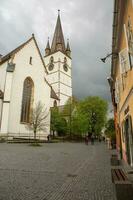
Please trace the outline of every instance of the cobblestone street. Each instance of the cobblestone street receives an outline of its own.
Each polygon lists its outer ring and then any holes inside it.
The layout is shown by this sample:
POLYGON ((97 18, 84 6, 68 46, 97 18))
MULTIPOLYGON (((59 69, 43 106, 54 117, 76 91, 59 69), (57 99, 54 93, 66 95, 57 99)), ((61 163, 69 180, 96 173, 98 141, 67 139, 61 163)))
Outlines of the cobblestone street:
POLYGON ((40 147, 32 147, 25 144, 0 144, 0 200, 115 200, 112 183, 111 184, 110 163, 110 159, 109 152, 105 144, 98 144, 85 146, 84 144, 68 143, 63 143, 59 144, 44 144, 40 147))

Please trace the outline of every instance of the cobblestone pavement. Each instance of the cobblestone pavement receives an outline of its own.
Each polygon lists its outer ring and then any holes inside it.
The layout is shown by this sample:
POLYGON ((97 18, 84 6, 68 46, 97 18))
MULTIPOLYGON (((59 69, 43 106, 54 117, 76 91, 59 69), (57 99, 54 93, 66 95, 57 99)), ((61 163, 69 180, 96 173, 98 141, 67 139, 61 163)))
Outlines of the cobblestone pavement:
POLYGON ((0 200, 115 200, 113 188, 111 181, 110 166, 110 162, 109 153, 105 144, 98 144, 85 146, 84 144, 60 143, 62 144, 45 144, 40 147, 32 147, 25 144, 0 144, 0 200))

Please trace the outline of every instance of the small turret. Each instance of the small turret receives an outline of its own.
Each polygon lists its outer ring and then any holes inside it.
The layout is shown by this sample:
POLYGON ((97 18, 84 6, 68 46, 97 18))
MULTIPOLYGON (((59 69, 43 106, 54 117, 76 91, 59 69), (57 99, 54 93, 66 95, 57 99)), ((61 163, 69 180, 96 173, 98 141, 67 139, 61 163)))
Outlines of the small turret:
POLYGON ((48 39, 45 51, 45 56, 46 56, 50 55, 51 51, 49 41, 49 37, 48 39))
POLYGON ((71 51, 69 41, 69 39, 67 39, 67 43, 66 52, 67 56, 71 57, 71 51))

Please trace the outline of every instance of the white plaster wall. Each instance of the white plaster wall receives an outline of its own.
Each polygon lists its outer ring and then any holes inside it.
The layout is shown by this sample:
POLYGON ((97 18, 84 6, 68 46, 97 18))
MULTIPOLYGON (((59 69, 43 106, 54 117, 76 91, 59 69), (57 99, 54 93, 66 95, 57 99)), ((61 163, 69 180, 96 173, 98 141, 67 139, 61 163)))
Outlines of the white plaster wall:
POLYGON ((68 76, 67 77, 64 73, 60 73, 60 82, 61 82, 71 87, 72 85, 72 78, 68 76))
POLYGON ((53 73, 47 76, 49 77, 47 79, 49 83, 54 83, 58 82, 59 73, 57 72, 55 73, 53 73))
MULTIPOLYGON (((13 76, 12 89, 10 107, 9 121, 8 130, 8 135, 11 136, 20 137, 18 136, 25 137, 29 136, 32 137, 34 133, 29 132, 25 125, 20 123, 21 109, 22 101, 23 85, 24 81, 27 77, 31 77, 34 83, 34 105, 39 101, 40 101, 44 104, 47 109, 47 112, 49 112, 51 103, 50 94, 51 90, 47 83, 44 80, 44 75, 46 78, 45 70, 39 55, 37 49, 33 40, 28 44, 16 54, 14 59, 13 62, 16 63, 15 70, 13 76), (32 65, 28 63, 31 56, 32 58, 32 65)), ((50 126, 48 126, 46 131, 43 133, 38 134, 39 139, 44 139, 49 134, 50 130, 50 126)), ((47 120, 50 125, 50 114, 47 120)))
POLYGON ((0 88, 3 92, 4 90, 5 84, 6 70, 7 66, 7 62, 6 62, 1 65, 0 66, 0 88))
MULTIPOLYGON (((6 74, 7 62, 6 62, 1 65, 0 66, 0 91, 1 89, 3 93, 4 92, 5 84, 6 74)), ((1 120, 2 112, 2 106, 3 102, 0 98, 0 131, 1 129, 1 122, 2 118, 1 120)))
POLYGON ((0 130, 1 128, 1 120, 2 108, 2 102, 3 104, 2 99, 0 99, 0 130))
POLYGON ((9 115, 8 116, 9 112, 9 108, 10 104, 9 103, 5 103, 4 102, 3 107, 4 112, 2 112, 2 116, 1 125, 0 135, 2 135, 7 136, 8 130, 9 117, 8 119, 9 115))
POLYGON ((3 107, 1 115, 2 116, 1 125, 1 130, 0 130, 3 135, 6 135, 8 132, 9 115, 10 102, 11 98, 12 85, 13 73, 9 72, 6 73, 6 78, 4 92, 3 107))
POLYGON ((9 72, 7 72, 6 76, 6 80, 4 92, 4 101, 10 101, 11 99, 11 95, 12 83, 13 73, 9 72))
POLYGON ((65 105, 67 101, 70 97, 62 94, 60 94, 60 99, 61 99, 60 101, 60 105, 65 105))
POLYGON ((72 88, 67 86, 63 84, 60 84, 60 93, 62 93, 68 96, 71 96, 72 94, 72 88))

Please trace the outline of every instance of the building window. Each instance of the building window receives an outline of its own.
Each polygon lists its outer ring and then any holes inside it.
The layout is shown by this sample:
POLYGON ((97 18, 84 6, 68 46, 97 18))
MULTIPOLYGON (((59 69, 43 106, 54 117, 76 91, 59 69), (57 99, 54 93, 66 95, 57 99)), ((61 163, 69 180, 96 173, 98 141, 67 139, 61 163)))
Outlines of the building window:
POLYGON ((64 63, 63 67, 65 72, 69 71, 68 70, 67 59, 68 58, 64 57, 64 63))
POLYGON ((115 87, 115 101, 118 105, 120 98, 120 84, 119 79, 116 78, 115 87))
POLYGON ((122 138, 123 144, 125 141, 125 125, 124 120, 121 126, 122 138))
POLYGON ((50 58, 50 62, 48 67, 49 71, 52 71, 54 67, 54 59, 52 55, 50 58))
POLYGON ((54 61, 54 59, 52 55, 50 58, 50 63, 53 63, 54 61))
POLYGON ((33 65, 32 64, 32 57, 30 57, 29 64, 33 65))
POLYGON ((133 66, 133 31, 130 18, 129 18, 128 22, 127 31, 127 36, 128 44, 129 52, 130 64, 132 68, 133 66))
POLYGON ((34 84, 31 78, 29 78, 29 77, 25 79, 23 87, 22 105, 21 112, 21 122, 24 123, 29 123, 30 121, 31 111, 33 103, 33 96, 34 84))
POLYGON ((123 49, 119 54, 120 65, 121 69, 121 74, 123 74, 127 72, 130 68, 129 57, 128 50, 127 49, 123 49))

